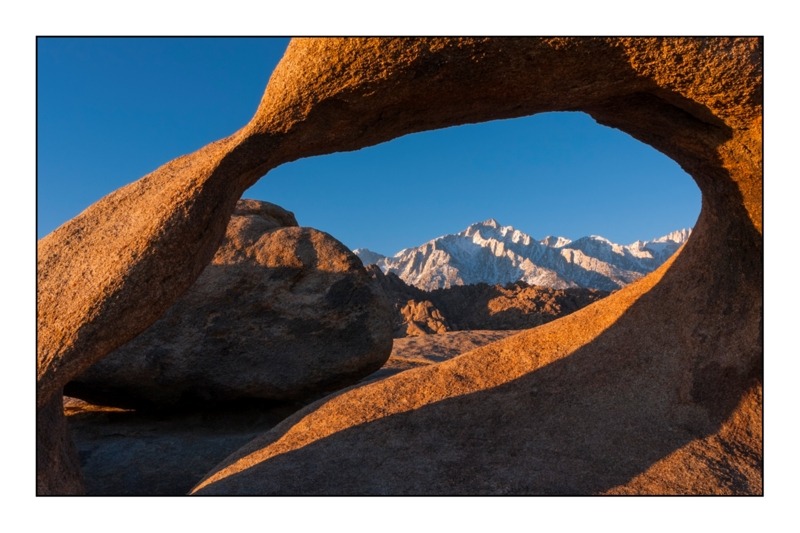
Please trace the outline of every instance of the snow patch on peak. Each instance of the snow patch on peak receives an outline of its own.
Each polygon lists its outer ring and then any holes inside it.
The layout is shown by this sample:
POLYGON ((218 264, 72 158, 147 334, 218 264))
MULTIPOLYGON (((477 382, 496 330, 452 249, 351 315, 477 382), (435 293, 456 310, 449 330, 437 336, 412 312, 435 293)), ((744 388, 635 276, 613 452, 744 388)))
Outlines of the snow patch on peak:
POLYGON ((590 234, 589 239, 596 241, 597 241, 611 245, 612 244, 614 244, 609 240, 602 236, 598 235, 591 235, 590 234))
POLYGON ((538 243, 548 247, 553 248, 560 248, 572 243, 572 240, 564 237, 558 236, 547 236, 538 243))
POLYGON ((518 230, 514 229, 509 226, 508 228, 512 229, 511 236, 511 241, 514 243, 520 243, 526 246, 530 245, 532 238, 528 235, 518 230))
POLYGON ((650 242, 657 243, 674 242, 672 243, 682 244, 688 241, 692 231, 691 229, 687 229, 683 229, 674 231, 664 236, 654 239, 650 242))
POLYGON ((366 248, 360 248, 352 251, 362 262, 366 266, 372 264, 378 264, 387 257, 380 254, 372 251, 366 248))

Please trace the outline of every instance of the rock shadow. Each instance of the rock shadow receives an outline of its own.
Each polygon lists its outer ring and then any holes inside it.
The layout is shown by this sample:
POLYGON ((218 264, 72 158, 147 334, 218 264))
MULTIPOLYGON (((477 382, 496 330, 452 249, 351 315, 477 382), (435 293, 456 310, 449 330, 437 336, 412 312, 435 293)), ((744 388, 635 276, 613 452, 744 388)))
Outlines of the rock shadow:
MULTIPOLYGON (((608 334, 566 358, 499 387, 449 399, 348 429, 242 471, 202 489, 199 494, 367 495, 475 495, 479 494, 556 495, 588 495, 602 493, 629 481, 661 459, 693 441, 713 434, 730 415, 738 400, 758 376, 727 376, 725 400, 706 411, 687 404, 685 414, 670 404, 668 370, 653 354, 625 355, 613 348, 615 333, 608 334)), ((750 493, 752 488, 743 479, 740 485, 728 487, 734 493, 750 493)))

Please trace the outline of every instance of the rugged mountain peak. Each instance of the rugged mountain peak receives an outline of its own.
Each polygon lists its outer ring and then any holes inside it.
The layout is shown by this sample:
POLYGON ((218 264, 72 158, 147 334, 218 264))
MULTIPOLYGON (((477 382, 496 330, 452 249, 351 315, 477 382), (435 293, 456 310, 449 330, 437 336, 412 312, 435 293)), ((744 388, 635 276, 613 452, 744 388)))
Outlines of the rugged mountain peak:
MULTIPOLYGON (((500 225, 495 219, 491 218, 484 221, 471 224, 464 230, 454 235, 459 236, 472 237, 479 235, 485 238, 491 235, 499 235, 505 228, 500 225)), ((436 240, 448 237, 450 234, 437 238, 436 240)))
MULTIPOLYGON (((491 218, 485 221, 476 223, 471 225, 463 231, 453 235, 456 237, 468 237, 477 242, 492 240, 516 243, 521 243, 527 246, 533 241, 532 237, 517 229, 512 226, 503 226, 495 219, 491 218)), ((444 239, 453 236, 449 235, 445 235, 438 239, 444 239)))
POLYGON ((618 244, 598 235, 587 236, 573 241, 563 237, 549 236, 540 241, 511 226, 501 226, 494 218, 475 223, 458 233, 441 236, 415 248, 403 249, 391 258, 363 249, 355 251, 365 264, 376 264, 386 273, 393 273, 409 284, 427 291, 455 286, 482 283, 503 285, 520 281, 533 285, 559 289, 579 287, 613 291, 635 281, 659 266, 675 252, 688 237, 690 230, 679 230, 652 241, 639 241, 627 246, 618 244))

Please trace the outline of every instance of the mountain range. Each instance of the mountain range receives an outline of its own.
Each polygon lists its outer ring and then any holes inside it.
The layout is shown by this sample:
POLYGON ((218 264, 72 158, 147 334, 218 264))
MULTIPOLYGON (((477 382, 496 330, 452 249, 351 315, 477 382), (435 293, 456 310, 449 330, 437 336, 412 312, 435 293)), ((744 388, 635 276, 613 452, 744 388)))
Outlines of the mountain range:
POLYGON ((510 226, 501 226, 494 218, 471 225, 459 233, 441 236, 417 247, 401 250, 392 257, 387 257, 364 248, 353 251, 365 265, 376 264, 385 274, 393 273, 410 285, 428 291, 456 286, 482 283, 504 285, 521 281, 528 284, 558 289, 581 287, 609 291, 616 290, 640 278, 659 267, 690 237, 691 229, 681 229, 656 239, 624 245, 616 244, 601 236, 593 235, 574 240, 551 236, 538 240, 510 226))

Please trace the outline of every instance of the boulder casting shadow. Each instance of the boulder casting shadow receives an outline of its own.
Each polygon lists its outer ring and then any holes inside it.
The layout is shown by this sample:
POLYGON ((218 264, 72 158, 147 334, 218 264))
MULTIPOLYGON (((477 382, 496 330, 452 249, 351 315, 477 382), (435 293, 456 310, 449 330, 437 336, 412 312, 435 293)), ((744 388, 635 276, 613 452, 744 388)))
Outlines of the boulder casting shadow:
POLYGON ((610 38, 294 39, 272 76, 255 117, 238 133, 170 163, 106 197, 38 242, 38 443, 55 448, 38 453, 37 484, 39 494, 73 492, 79 475, 64 457, 62 425, 42 415, 69 380, 153 323, 195 280, 217 249, 237 199, 245 189, 271 168, 298 158, 367 146, 415 131, 558 110, 583 110, 601 123, 622 130, 673 158, 697 183, 703 194, 702 210, 692 237, 678 256, 650 276, 570 316, 438 364, 347 391, 297 414, 218 466, 195 490, 199 492, 263 494, 276 491, 270 477, 294 470, 295 481, 277 491, 337 492, 330 485, 316 484, 315 470, 328 463, 348 466, 339 493, 577 493, 622 492, 760 493, 762 314, 762 41, 757 38, 610 38), (476 439, 465 442, 468 421, 476 419, 476 439))

